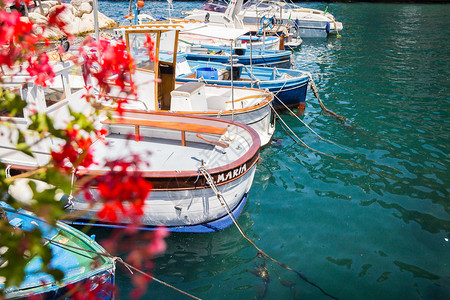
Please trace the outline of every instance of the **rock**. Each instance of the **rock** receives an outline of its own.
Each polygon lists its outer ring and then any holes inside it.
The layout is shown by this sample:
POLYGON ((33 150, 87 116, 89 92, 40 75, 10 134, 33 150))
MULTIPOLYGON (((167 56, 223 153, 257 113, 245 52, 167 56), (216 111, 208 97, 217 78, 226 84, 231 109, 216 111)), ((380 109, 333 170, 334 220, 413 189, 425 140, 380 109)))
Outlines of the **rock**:
POLYGON ((46 28, 43 34, 43 36, 51 40, 57 40, 65 36, 65 34, 58 29, 54 27, 50 28, 46 28))
POLYGON ((115 21, 103 14, 104 13, 99 12, 98 14, 99 20, 99 27, 103 29, 106 28, 113 28, 118 26, 118 25, 115 21))
MULTIPOLYGON (((99 28, 110 28, 117 27, 118 25, 115 21, 107 17, 103 14, 99 12, 98 14, 99 22, 99 28)), ((93 31, 95 30, 94 25, 94 19, 93 12, 89 14, 84 14, 81 18, 82 22, 90 25, 92 29, 92 30, 89 31, 93 31)))
POLYGON ((32 28, 34 33, 38 35, 40 35, 44 32, 43 31, 42 27, 37 25, 38 24, 34 24, 32 28))
POLYGON ((58 1, 41 1, 44 6, 44 3, 50 5, 48 6, 52 7, 56 5, 58 5, 58 1))
POLYGON ((80 17, 85 14, 88 14, 92 12, 93 8, 88 2, 83 2, 78 8, 78 9, 75 14, 76 17, 80 17))
POLYGON ((79 20, 79 34, 84 34, 96 30, 94 29, 94 25, 92 22, 92 25, 85 22, 80 18, 75 18, 79 20))
POLYGON ((75 15, 77 11, 77 7, 76 9, 73 5, 65 3, 63 4, 61 5, 63 5, 67 8, 65 9, 68 10, 72 12, 72 14, 74 14, 75 15))
MULTIPOLYGON (((53 6, 57 5, 57 1, 42 1, 42 7, 45 15, 47 16, 50 10, 53 6)), ((38 7, 34 8, 35 12, 39 12, 40 14, 40 8, 38 7)))
POLYGON ((42 25, 43 24, 47 24, 47 18, 39 13, 35 12, 30 12, 28 15, 29 20, 33 23, 36 24, 42 25))
POLYGON ((69 3, 72 5, 76 8, 78 9, 83 3, 88 3, 92 8, 93 0, 73 0, 69 3))
MULTIPOLYGON (((65 9, 58 15, 58 19, 66 24, 64 28, 68 33, 73 34, 77 34, 78 32, 78 28, 74 25, 75 17, 73 13, 73 6, 69 5, 65 5, 66 9, 65 9)), ((51 8, 49 13, 53 13, 52 12, 60 7, 60 5, 57 5, 51 8)))
MULTIPOLYGON (((83 34, 95 31, 94 23, 94 19, 92 5, 92 0, 72 0, 70 4, 62 4, 66 9, 58 15, 59 20, 63 21, 66 25, 64 29, 67 33, 75 35, 83 34)), ((99 20, 99 28, 103 29, 106 28, 113 28, 119 26, 116 22, 99 12, 98 14, 99 20)), ((40 9, 38 8, 29 13, 30 21, 38 25, 46 24, 47 18, 40 14, 40 9)), ((58 39, 66 35, 62 31, 55 28, 49 28, 44 31, 43 35, 50 39, 58 39)), ((47 15, 52 12, 61 7, 56 1, 44 1, 42 4, 43 9, 48 11, 47 15)), ((35 26, 35 30, 37 34, 43 33, 39 26, 35 26)))

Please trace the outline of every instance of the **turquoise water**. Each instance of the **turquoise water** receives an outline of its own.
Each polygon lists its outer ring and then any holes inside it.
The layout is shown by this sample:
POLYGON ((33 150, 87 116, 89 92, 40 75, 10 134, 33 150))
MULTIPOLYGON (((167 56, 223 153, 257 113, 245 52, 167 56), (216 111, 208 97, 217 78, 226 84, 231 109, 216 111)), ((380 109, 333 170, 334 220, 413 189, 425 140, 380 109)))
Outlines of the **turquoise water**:
MULTIPOLYGON (((335 142, 338 146, 320 139, 292 116, 282 115, 284 119, 302 140, 312 148, 330 155, 326 156, 297 145, 278 126, 276 136, 282 143, 280 147, 271 146, 261 151, 262 163, 258 168, 248 203, 239 221, 246 233, 269 255, 295 269, 329 293, 340 299, 448 299, 450 292, 450 199, 449 148, 450 116, 450 33, 450 5, 341 3, 305 3, 304 6, 328 10, 344 23, 342 38, 306 40, 295 55, 295 68, 311 71, 326 107, 356 122, 360 127, 346 126, 330 116, 323 114, 312 93, 308 91, 307 104, 302 120, 323 138, 335 142)), ((268 262, 266 266, 271 279, 265 281, 254 275, 256 250, 233 227, 214 234, 172 234, 168 239, 168 252, 155 260, 154 276, 203 299, 329 299, 318 290, 293 273, 268 262)), ((145 298, 166 299, 188 299, 158 283, 151 283, 145 298)), ((128 2, 114 2, 100 1, 100 11, 118 20, 127 13, 128 2)), ((130 280, 125 271, 119 271, 117 282, 124 299, 131 288, 130 280)), ((190 9, 202 5, 198 1, 175 2, 173 15, 179 16, 180 9, 190 9)), ((165 2, 146 1, 146 8, 159 13, 168 6, 165 2)))

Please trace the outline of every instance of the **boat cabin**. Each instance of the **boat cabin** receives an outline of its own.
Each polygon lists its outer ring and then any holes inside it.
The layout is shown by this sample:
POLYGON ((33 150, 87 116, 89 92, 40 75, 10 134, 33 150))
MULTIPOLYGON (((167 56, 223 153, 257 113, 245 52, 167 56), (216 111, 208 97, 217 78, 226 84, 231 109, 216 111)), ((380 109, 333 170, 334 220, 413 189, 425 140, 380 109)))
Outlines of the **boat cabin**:
MULTIPOLYGON (((124 26, 119 29, 122 33, 127 45, 127 50, 136 61, 136 74, 130 78, 138 87, 138 99, 144 103, 148 110, 179 111, 196 111, 205 112, 218 105, 208 100, 205 90, 204 83, 191 83, 176 87, 175 82, 177 62, 177 55, 180 32, 223 39, 231 44, 240 36, 244 34, 247 30, 237 29, 227 29, 224 33, 222 27, 220 33, 210 26, 198 22, 186 21, 161 21, 140 25, 124 26), (152 45, 150 48, 148 37, 151 39, 152 45)), ((225 110, 224 107, 214 109, 225 110)))

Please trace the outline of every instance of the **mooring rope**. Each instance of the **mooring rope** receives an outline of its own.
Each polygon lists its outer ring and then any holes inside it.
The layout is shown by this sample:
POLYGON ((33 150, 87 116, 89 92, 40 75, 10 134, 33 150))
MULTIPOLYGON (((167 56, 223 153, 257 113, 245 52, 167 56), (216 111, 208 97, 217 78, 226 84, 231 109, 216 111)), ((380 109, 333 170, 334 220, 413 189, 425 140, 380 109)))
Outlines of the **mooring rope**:
POLYGON ((307 124, 292 111, 276 94, 274 94, 274 98, 275 96, 279 102, 288 110, 291 115, 295 116, 295 118, 296 118, 314 134, 319 138, 319 139, 334 145, 342 149, 352 153, 357 153, 345 147, 341 146, 334 142, 330 140, 326 139, 321 136, 315 131, 307 124))
POLYGON ((48 242, 53 243, 63 248, 64 247, 72 248, 78 250, 96 254, 107 257, 122 264, 129 270, 132 275, 134 273, 130 270, 133 270, 153 280, 174 290, 194 299, 201 299, 177 288, 143 271, 124 261, 121 257, 113 256, 110 254, 105 252, 105 253, 85 249, 70 245, 67 245, 44 237, 42 238, 48 241, 48 242))
POLYGON ((281 121, 289 130, 292 134, 292 135, 288 133, 282 126, 283 130, 290 136, 292 140, 298 144, 303 146, 310 150, 318 153, 335 159, 340 159, 335 156, 328 154, 313 148, 306 144, 302 139, 298 137, 295 133, 285 122, 281 117, 279 113, 274 109, 271 103, 269 103, 270 106, 272 110, 276 115, 277 117, 277 121, 279 122, 281 121), (291 135, 295 136, 296 139, 295 140, 291 135))
POLYGON ((206 168, 202 165, 199 170, 205 178, 211 188, 215 194, 221 204, 225 209, 227 213, 230 217, 238 230, 243 237, 258 251, 258 253, 276 263, 281 267, 297 274, 301 279, 320 290, 323 294, 333 299, 338 299, 338 298, 328 293, 319 286, 300 273, 300 272, 293 269, 287 265, 278 261, 270 256, 266 253, 260 248, 244 233, 242 228, 234 216, 229 207, 226 201, 221 193, 218 189, 215 183, 213 178, 206 168))
POLYGON ((336 36, 337 38, 341 38, 341 35, 339 33, 338 27, 336 22, 334 18, 334 16, 332 20, 335 27, 336 33, 337 35, 336 36))
MULTIPOLYGON (((66 244, 44 237, 41 238, 47 242, 52 243, 62 248, 70 248, 76 250, 94 254, 101 256, 107 257, 122 264, 129 270, 132 275, 134 273, 130 270, 133 270, 161 284, 189 297, 193 299, 201 300, 201 299, 177 288, 149 274, 141 270, 126 262, 120 257, 112 255, 106 252, 100 252, 92 250, 85 249, 75 246, 66 244)), ((6 210, 20 215, 32 218, 44 222, 49 225, 53 227, 47 221, 34 216, 23 213, 19 211, 10 209, 6 207, 0 207, 0 209, 6 210)))
MULTIPOLYGON (((275 93, 273 93, 274 97, 275 97, 283 90, 287 83, 287 81, 286 79, 282 87, 275 93)), ((279 99, 278 96, 277 99, 279 99)))
POLYGON ((310 83, 313 93, 317 99, 320 105, 322 110, 326 113, 336 118, 342 122, 343 124, 348 123, 355 127, 355 131, 357 127, 360 132, 365 133, 366 130, 360 126, 356 122, 352 121, 347 118, 336 113, 326 108, 324 104, 321 100, 319 96, 317 87, 313 81, 311 73, 307 72, 306 73, 310 79, 309 83, 310 83))
POLYGON ((326 108, 324 104, 321 100, 319 96, 317 87, 314 82, 312 78, 312 74, 308 72, 305 73, 309 76, 309 82, 312 90, 319 103, 322 110, 328 114, 334 117, 335 117, 343 122, 347 122, 352 123, 352 121, 348 120, 346 117, 338 115, 338 114, 326 108))
MULTIPOLYGON (((283 130, 295 143, 313 151, 328 157, 335 159, 344 163, 349 166, 362 170, 370 174, 375 174, 381 177, 393 178, 385 174, 383 174, 373 169, 369 169, 355 162, 349 161, 345 159, 340 158, 336 156, 325 153, 310 147, 302 140, 298 137, 292 129, 288 126, 277 112, 272 108, 278 118, 276 120, 280 125, 283 130), (285 126, 291 133, 288 132, 284 127, 285 126)), ((394 167, 378 162, 374 160, 368 159, 368 160, 389 168, 394 170, 400 172, 399 170, 394 167)), ((364 155, 359 153, 355 152, 353 154, 360 155, 364 155)))

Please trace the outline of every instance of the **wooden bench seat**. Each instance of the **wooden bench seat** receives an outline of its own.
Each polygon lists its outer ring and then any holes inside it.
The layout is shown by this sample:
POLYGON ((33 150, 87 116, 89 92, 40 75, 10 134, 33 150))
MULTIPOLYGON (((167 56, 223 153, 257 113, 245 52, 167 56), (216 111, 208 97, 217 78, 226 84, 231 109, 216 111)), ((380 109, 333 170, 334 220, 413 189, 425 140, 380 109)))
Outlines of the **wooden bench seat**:
POLYGON ((135 126, 135 136, 136 141, 139 141, 140 131, 140 126, 158 128, 181 131, 181 136, 182 146, 186 146, 185 132, 204 133, 222 135, 226 133, 228 129, 217 127, 198 124, 194 124, 178 122, 165 122, 148 120, 136 119, 121 118, 117 118, 112 121, 108 119, 103 121, 102 124, 115 125, 128 125, 135 126))

